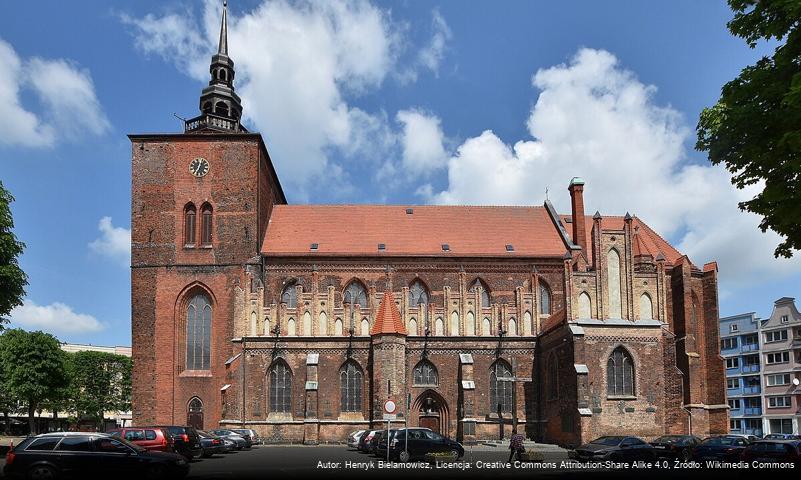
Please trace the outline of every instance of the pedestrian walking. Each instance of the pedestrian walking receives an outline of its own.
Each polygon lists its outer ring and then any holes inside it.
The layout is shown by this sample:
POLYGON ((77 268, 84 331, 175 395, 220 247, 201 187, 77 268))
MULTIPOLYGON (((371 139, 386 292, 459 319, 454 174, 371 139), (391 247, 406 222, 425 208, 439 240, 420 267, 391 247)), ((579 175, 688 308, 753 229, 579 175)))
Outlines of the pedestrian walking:
POLYGON ((516 428, 514 428, 512 437, 511 437, 509 446, 510 452, 509 458, 507 463, 511 463, 513 456, 520 462, 522 454, 525 450, 523 444, 524 440, 524 436, 518 433, 516 428))

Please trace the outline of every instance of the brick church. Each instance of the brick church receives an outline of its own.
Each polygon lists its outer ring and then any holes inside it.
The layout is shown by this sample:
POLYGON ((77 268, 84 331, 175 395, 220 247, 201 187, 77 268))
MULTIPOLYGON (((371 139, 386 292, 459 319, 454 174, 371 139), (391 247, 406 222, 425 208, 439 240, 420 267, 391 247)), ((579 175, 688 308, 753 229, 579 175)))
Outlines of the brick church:
POLYGON ((581 178, 569 180, 571 212, 559 214, 548 200, 541 206, 289 205, 262 137, 241 125, 242 105, 234 89, 235 66, 228 54, 226 14, 224 9, 218 50, 210 62, 211 80, 200 96, 200 115, 186 122, 184 133, 132 134, 132 262, 133 420, 135 424, 187 424, 207 428, 222 426, 253 428, 270 442, 341 442, 349 432, 382 424, 384 402, 390 397, 398 404, 397 421, 427 427, 464 442, 508 436, 514 425, 532 439, 565 445, 577 444, 605 434, 625 433, 649 438, 666 433, 726 433, 728 425, 722 360, 718 353, 717 265, 713 262, 698 267, 636 216, 586 215, 581 178))

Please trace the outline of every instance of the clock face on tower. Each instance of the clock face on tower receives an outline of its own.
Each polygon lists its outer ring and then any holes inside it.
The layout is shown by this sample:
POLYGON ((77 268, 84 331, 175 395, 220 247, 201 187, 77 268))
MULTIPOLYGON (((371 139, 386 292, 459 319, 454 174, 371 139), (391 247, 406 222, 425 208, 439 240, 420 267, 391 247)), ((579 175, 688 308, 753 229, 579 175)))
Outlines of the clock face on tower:
POLYGON ((191 174, 197 177, 203 177, 208 173, 209 169, 209 164, 206 159, 201 157, 197 157, 190 163, 189 170, 191 174))

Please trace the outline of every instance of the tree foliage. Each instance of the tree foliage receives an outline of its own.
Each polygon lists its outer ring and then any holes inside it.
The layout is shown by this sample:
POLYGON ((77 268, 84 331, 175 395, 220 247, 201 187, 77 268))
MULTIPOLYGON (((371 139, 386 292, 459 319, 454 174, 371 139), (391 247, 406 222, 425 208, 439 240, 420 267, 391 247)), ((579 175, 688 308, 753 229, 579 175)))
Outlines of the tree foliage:
POLYGON ((28 283, 26 275, 19 266, 18 259, 26 246, 17 239, 12 230, 14 225, 10 205, 15 198, 4 188, 0 181, 0 331, 8 321, 6 317, 14 307, 22 305, 22 299, 25 294, 25 287, 28 283))
POLYGON ((801 0, 728 0, 735 16, 727 25, 733 34, 744 39, 752 49, 762 40, 773 40, 779 43, 772 56, 762 58, 754 65, 744 68, 738 77, 724 85, 717 104, 702 111, 697 128, 698 137, 696 149, 707 152, 711 162, 716 165, 723 163, 732 174, 732 183, 738 188, 754 185, 763 189, 753 199, 739 203, 740 209, 762 216, 759 228, 764 232, 771 229, 784 238, 774 252, 776 256, 791 257, 794 250, 801 249, 801 32, 799 25, 801 18, 801 0))
POLYGON ((65 367, 65 357, 58 341, 54 336, 39 331, 29 332, 19 329, 10 329, 0 334, 0 382, 0 386, 10 397, 23 403, 27 410, 31 432, 35 432, 34 413, 46 402, 54 397, 60 389, 64 388, 68 383, 65 367))
POLYGON ((111 353, 91 351, 81 351, 70 354, 70 384, 69 388, 70 410, 82 418, 90 419, 100 426, 104 417, 104 412, 111 411, 125 411, 130 410, 131 395, 131 358, 111 353))

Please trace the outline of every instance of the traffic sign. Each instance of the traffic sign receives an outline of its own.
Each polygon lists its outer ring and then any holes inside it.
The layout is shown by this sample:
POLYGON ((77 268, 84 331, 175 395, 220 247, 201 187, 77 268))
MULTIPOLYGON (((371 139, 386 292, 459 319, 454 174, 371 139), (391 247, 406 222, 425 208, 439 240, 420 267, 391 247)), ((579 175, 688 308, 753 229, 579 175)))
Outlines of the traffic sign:
POLYGON ((396 414, 383 413, 383 420, 387 421, 391 421, 396 420, 397 416, 396 414))
POLYGON ((396 410, 397 406, 396 406, 395 402, 390 399, 385 402, 384 407, 384 412, 388 414, 394 414, 396 410))

